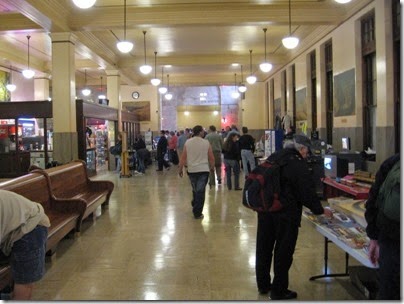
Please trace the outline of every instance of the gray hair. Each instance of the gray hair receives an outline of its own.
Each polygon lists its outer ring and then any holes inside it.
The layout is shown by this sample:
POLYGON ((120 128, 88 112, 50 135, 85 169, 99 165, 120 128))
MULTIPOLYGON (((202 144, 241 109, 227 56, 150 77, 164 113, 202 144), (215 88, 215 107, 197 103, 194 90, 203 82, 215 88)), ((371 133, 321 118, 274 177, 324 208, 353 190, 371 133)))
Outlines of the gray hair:
POLYGON ((291 139, 289 140, 285 140, 284 145, 283 143, 283 148, 293 148, 297 150, 298 151, 300 151, 301 147, 302 148, 307 146, 294 142, 296 141, 291 139))

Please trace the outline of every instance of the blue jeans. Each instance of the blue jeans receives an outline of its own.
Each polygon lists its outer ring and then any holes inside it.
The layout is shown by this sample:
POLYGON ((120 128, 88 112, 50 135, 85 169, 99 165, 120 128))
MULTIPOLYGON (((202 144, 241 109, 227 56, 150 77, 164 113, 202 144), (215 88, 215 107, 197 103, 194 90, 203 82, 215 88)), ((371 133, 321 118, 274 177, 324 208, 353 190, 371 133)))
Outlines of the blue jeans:
POLYGON ((46 227, 38 225, 35 229, 25 235, 13 244, 12 251, 10 257, 10 263, 14 281, 18 284, 27 284, 35 282, 41 279, 45 273, 45 262, 46 244, 48 231, 46 227))
POLYGON ((247 177, 249 173, 248 168, 248 163, 250 166, 250 171, 252 171, 255 167, 255 160, 254 155, 251 150, 242 149, 241 151, 241 155, 243 167, 244 175, 247 177))
POLYGON ((192 204, 194 217, 198 217, 202 215, 202 213, 204 205, 205 197, 205 191, 209 176, 209 172, 198 172, 194 173, 188 173, 192 188, 193 196, 192 204))
POLYGON ((143 155, 139 154, 137 154, 137 159, 138 163, 136 164, 138 164, 137 169, 138 172, 145 173, 145 170, 144 159, 143 155))
POLYGON ((234 174, 234 183, 235 189, 239 188, 239 179, 240 169, 239 162, 236 160, 228 159, 224 159, 225 168, 227 184, 227 187, 230 191, 232 188, 232 180, 231 182, 232 170, 234 174))

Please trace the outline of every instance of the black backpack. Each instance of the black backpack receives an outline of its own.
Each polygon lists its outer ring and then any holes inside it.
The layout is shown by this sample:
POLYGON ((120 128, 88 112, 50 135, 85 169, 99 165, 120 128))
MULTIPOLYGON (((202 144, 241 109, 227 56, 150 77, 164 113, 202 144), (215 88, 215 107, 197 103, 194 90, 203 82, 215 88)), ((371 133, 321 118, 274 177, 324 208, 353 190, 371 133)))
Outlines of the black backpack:
POLYGON ((275 212, 281 210, 282 206, 280 200, 280 176, 281 166, 277 162, 265 160, 265 162, 255 167, 253 171, 249 173, 244 185, 242 202, 244 206, 258 212, 275 212))

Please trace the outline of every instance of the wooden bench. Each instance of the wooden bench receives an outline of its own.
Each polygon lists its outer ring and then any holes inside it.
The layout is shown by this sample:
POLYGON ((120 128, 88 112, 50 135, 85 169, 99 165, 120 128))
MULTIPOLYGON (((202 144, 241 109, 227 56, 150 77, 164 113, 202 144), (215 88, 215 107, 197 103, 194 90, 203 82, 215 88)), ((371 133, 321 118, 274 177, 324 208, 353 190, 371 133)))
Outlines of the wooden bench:
MULTIPOLYGON (((80 200, 73 201, 69 201, 61 199, 57 199, 51 194, 49 177, 39 170, 36 170, 26 175, 1 183, 0 184, 0 189, 14 192, 42 205, 47 216, 49 217, 51 225, 48 229, 48 237, 46 245, 46 250, 49 256, 53 254, 59 241, 72 231, 80 232, 81 221, 86 209, 86 204, 80 200)), ((2 266, 0 269, 0 289, 10 283, 11 274, 8 266, 2 266)))
POLYGON ((93 215, 93 219, 95 219, 95 211, 99 206, 106 207, 109 203, 110 197, 115 185, 109 181, 93 181, 88 178, 88 176, 85 162, 81 160, 76 160, 67 164, 43 170, 49 177, 51 190, 53 196, 58 199, 71 200, 75 201, 78 200, 86 203, 86 208, 82 220, 86 219, 89 215, 93 215))

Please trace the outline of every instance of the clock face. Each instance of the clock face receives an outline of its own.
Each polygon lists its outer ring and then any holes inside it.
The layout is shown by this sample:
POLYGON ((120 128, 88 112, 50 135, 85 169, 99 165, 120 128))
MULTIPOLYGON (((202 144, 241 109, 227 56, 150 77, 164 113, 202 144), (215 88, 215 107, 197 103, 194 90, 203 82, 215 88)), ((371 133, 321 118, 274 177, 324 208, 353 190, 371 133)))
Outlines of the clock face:
POLYGON ((135 91, 132 93, 132 96, 134 99, 138 99, 140 96, 139 92, 135 91))

